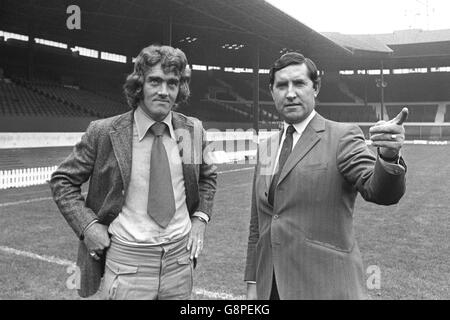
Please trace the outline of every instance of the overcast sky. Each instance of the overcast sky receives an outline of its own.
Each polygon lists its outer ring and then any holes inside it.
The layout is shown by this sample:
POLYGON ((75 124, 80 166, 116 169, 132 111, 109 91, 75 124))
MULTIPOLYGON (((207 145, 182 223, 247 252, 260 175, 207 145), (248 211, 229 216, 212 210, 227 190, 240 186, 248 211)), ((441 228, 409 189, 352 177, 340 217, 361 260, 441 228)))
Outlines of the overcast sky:
POLYGON ((444 0, 324 0, 265 0, 315 30, 321 32, 337 32, 349 34, 360 34, 391 33, 396 30, 415 29, 431 30, 442 29, 450 29, 450 0, 444 0), (428 4, 428 15, 427 12, 427 2, 428 4))

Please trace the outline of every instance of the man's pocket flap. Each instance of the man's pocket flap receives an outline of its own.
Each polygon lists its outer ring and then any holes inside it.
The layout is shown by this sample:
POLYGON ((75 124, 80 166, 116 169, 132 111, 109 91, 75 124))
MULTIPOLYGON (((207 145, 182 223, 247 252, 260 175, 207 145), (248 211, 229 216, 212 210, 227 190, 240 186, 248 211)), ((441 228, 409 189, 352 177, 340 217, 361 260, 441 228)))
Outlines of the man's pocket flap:
POLYGON ((118 275, 127 274, 132 274, 137 273, 138 270, 138 266, 126 265, 127 264, 118 263, 107 258, 106 262, 106 266, 114 273, 118 275))

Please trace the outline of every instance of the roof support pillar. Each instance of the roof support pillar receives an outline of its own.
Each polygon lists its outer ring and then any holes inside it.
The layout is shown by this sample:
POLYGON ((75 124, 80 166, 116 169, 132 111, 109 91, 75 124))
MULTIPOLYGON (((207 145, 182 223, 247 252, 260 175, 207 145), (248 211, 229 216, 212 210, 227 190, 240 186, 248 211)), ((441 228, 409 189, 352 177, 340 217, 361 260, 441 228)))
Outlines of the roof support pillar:
POLYGON ((254 49, 254 55, 253 62, 254 60, 253 71, 253 83, 254 81, 253 90, 253 130, 254 128, 256 134, 260 133, 259 132, 259 113, 260 115, 259 108, 260 103, 259 98, 259 80, 260 58, 260 50, 259 45, 255 42, 254 49))
POLYGON ((172 46, 173 38, 172 39, 173 31, 173 19, 172 14, 169 13, 165 22, 163 25, 163 44, 166 45, 172 46))
POLYGON ((384 120, 384 88, 386 87, 386 83, 384 81, 384 67, 383 60, 381 60, 381 83, 380 87, 381 91, 381 120, 384 120))
POLYGON ((27 79, 30 80, 32 79, 34 72, 34 67, 35 47, 35 27, 34 29, 35 24, 34 19, 30 19, 32 20, 28 22, 28 33, 29 37, 28 46, 27 69, 27 79))

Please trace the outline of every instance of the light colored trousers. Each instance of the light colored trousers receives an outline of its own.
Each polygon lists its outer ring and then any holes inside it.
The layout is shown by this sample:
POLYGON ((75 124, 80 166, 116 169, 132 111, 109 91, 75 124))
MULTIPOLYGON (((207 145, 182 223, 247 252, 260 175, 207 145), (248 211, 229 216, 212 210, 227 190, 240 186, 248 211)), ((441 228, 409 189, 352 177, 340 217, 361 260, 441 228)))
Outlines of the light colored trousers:
POLYGON ((181 240, 175 243, 152 246, 138 247, 125 245, 112 238, 110 247, 107 251, 105 273, 103 278, 102 291, 102 297, 105 299, 122 300, 127 300, 131 299, 136 300, 185 300, 190 299, 193 286, 193 264, 189 257, 190 253, 186 248, 188 239, 188 235, 181 240))

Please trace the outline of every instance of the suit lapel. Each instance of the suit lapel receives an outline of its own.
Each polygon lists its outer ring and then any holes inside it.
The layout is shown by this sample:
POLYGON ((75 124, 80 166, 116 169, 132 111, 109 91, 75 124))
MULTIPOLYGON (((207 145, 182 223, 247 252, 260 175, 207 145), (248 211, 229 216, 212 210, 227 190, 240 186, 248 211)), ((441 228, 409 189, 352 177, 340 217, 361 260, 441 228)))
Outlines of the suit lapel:
POLYGON ((172 124, 174 129, 178 147, 180 151, 180 155, 182 160, 182 166, 186 198, 186 204, 191 215, 199 199, 198 184, 198 170, 196 158, 201 150, 201 141, 202 133, 194 132, 195 128, 193 122, 187 118, 176 112, 172 112, 172 124), (200 150, 197 149, 200 142, 200 150))
POLYGON ((124 190, 128 190, 131 174, 132 152, 133 119, 134 110, 126 113, 118 118, 113 122, 111 131, 109 132, 113 150, 117 160, 122 178, 124 186, 124 190))
POLYGON ((295 146, 292 152, 289 156, 283 168, 278 181, 279 185, 283 180, 290 172, 294 168, 296 164, 304 158, 313 148, 317 144, 321 138, 318 132, 321 132, 325 130, 325 123, 324 118, 317 114, 311 121, 308 125, 295 146))

